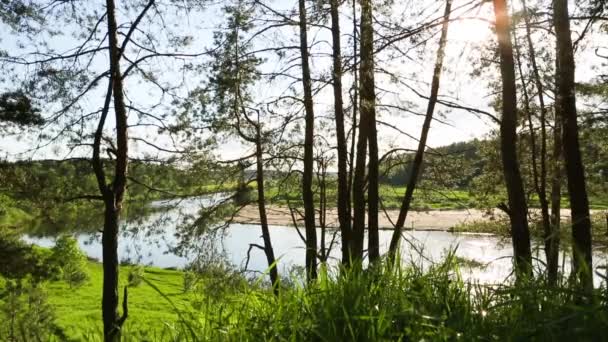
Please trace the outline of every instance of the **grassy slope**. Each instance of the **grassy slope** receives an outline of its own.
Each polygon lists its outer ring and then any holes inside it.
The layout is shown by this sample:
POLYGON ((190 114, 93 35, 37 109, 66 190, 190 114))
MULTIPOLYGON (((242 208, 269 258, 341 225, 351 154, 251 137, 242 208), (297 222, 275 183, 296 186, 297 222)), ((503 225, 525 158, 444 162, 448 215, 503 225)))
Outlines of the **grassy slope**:
MULTIPOLYGON (((55 308, 59 326, 64 329, 66 335, 75 340, 87 340, 92 336, 98 336, 102 330, 100 309, 102 288, 102 264, 90 262, 89 267, 90 280, 83 286, 70 289, 66 282, 50 282, 46 288, 48 293, 49 301, 55 308)), ((124 328, 129 335, 140 340, 157 333, 154 329, 156 327, 160 328, 164 323, 170 324, 176 321, 177 317, 170 303, 159 295, 152 287, 145 283, 141 283, 138 287, 129 287, 129 315, 124 328)), ((183 272, 149 267, 145 271, 145 277, 156 286, 179 307, 189 304, 189 296, 183 293, 183 272)), ((127 284, 127 278, 129 266, 122 266, 120 270, 120 288, 127 284)))

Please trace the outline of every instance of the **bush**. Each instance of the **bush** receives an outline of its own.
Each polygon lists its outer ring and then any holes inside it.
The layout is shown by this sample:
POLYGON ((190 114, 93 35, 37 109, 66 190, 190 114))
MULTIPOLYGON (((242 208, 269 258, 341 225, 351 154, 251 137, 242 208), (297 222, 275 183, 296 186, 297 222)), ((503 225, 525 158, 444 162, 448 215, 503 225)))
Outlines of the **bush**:
POLYGON ((60 277, 68 283, 70 287, 79 286, 85 283, 89 278, 87 271, 87 259, 85 254, 80 250, 76 239, 69 235, 62 235, 56 240, 56 244, 52 249, 52 259, 54 263, 60 267, 61 271, 60 277))
POLYGON ((0 296, 1 309, 0 316, 0 321, 4 322, 0 326, 0 340, 5 341, 40 341, 55 340, 50 337, 57 337, 60 341, 64 337, 62 332, 58 328, 55 323, 55 314, 51 306, 47 301, 47 296, 43 288, 37 284, 11 280, 6 282, 5 290, 0 296))
POLYGON ((140 285, 143 281, 145 271, 144 267, 140 265, 136 265, 136 266, 131 267, 128 274, 128 286, 131 287, 136 287, 140 285))
POLYGON ((186 271, 184 272, 183 285, 183 291, 184 293, 188 292, 192 290, 196 284, 198 279, 196 273, 195 273, 191 271, 186 271))
POLYGON ((48 250, 41 248, 31 246, 22 241, 18 233, 12 229, 0 227, 0 275, 9 279, 23 279, 29 277, 36 283, 49 279, 59 271, 49 261, 51 254, 48 250))

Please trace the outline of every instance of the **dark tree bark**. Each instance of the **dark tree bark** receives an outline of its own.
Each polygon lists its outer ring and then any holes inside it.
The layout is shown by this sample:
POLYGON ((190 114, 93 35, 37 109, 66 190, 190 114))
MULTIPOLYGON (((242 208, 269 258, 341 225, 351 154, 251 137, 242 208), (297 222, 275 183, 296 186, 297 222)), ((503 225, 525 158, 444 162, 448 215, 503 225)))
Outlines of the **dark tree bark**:
MULTIPOLYGON (((363 0, 361 3, 361 54, 360 77, 361 117, 366 117, 365 123, 369 126, 366 128, 369 147, 368 180, 368 253, 370 262, 375 262, 380 258, 379 249, 378 214, 379 203, 378 188, 378 153, 376 119, 376 100, 374 75, 373 26, 373 10, 371 0, 363 0)), ((362 121, 360 125, 364 125, 362 121)))
POLYGON ((255 127, 256 127, 256 179, 258 196, 257 197, 258 207, 262 232, 262 236, 264 243, 264 250, 267 260, 269 268, 269 274, 274 294, 279 295, 279 279, 275 256, 271 240, 267 217, 265 202, 264 170, 263 163, 263 152, 261 130, 259 119, 255 127))
MULTIPOLYGON (((369 111, 363 110, 366 105, 363 95, 363 89, 359 89, 361 99, 356 152, 355 167, 352 187, 353 201, 353 247, 352 260, 360 267, 363 259, 364 243, 366 210, 365 186, 367 147, 369 131, 369 111)), ((356 86, 360 88, 363 83, 363 57, 362 55, 359 75, 361 79, 360 84, 356 86)), ((363 37, 361 34, 361 44, 363 44, 363 37)))
POLYGON ((313 176, 313 166, 314 162, 313 157, 314 133, 314 112, 311 85, 311 79, 309 61, 309 56, 307 38, 307 20, 305 0, 299 0, 299 8, 300 48, 302 64, 302 76, 304 95, 305 117, 304 165, 302 185, 302 191, 304 207, 304 213, 306 240, 306 264, 305 264, 308 282, 317 278, 317 240, 315 222, 314 199, 312 186, 313 176))
POLYGON ((338 196, 337 200, 338 218, 340 227, 342 247, 342 262, 344 266, 350 264, 351 233, 350 200, 348 170, 348 157, 347 144, 345 136, 344 115, 342 92, 342 64, 340 34, 339 11, 339 0, 331 0, 332 39, 333 47, 333 79, 334 101, 334 107, 336 126, 336 131, 338 163, 338 196))
MULTIPOLYGON (((356 6, 357 0, 353 0, 352 3, 353 25, 353 80, 352 113, 352 119, 351 132, 352 134, 350 150, 350 163, 348 187, 348 192, 351 197, 350 200, 353 200, 353 192, 352 190, 354 181, 355 159, 355 147, 357 139, 355 138, 357 126, 357 117, 359 108, 358 105, 359 94, 358 87, 358 72, 357 67, 358 63, 357 40, 357 25, 356 6)), ((353 229, 351 224, 351 235, 353 234, 353 229)), ((351 236, 351 245, 353 239, 351 236)), ((351 213, 350 211, 352 221, 352 210, 351 213)), ((351 254, 352 250, 353 246, 351 246, 351 254)))
POLYGON ((388 253, 389 263, 393 263, 398 249, 403 227, 412 202, 414 192, 423 162, 424 153, 428 136, 433 118, 434 110, 437 100, 440 83, 441 71, 442 71, 446 45, 451 8, 451 0, 447 0, 444 13, 442 28, 433 74, 430 94, 420 139, 416 153, 413 162, 410 176, 397 220, 391 240, 388 253))
POLYGON ((126 288, 123 300, 123 317, 118 315, 118 277, 119 263, 117 250, 119 226, 124 195, 126 188, 128 164, 128 131, 126 107, 124 102, 123 83, 120 67, 121 52, 117 36, 118 27, 115 14, 115 5, 113 0, 106 0, 108 32, 110 72, 110 81, 111 89, 109 89, 95 139, 93 163, 99 187, 103 197, 105 206, 104 217, 104 229, 102 234, 103 276, 102 311, 104 330, 104 340, 109 341, 119 341, 121 337, 121 328, 128 315, 127 307, 126 288), (105 176, 99 156, 99 145, 101 140, 103 127, 109 107, 111 93, 113 94, 116 128, 116 155, 114 177, 113 181, 110 185, 106 184, 105 176))
POLYGON ((327 162, 321 155, 317 161, 318 166, 317 173, 317 179, 319 186, 319 226, 321 234, 319 252, 319 261, 322 263, 327 263, 331 249, 331 244, 329 248, 326 247, 327 225, 327 162))
POLYGON ((556 103, 557 115, 561 116, 563 132, 563 149, 566 173, 568 181, 568 190, 571 208, 573 247, 573 272, 576 276, 583 290, 588 293, 592 292, 593 286, 591 236, 591 223, 589 213, 589 206, 584 169, 581 156, 578 129, 575 90, 575 65, 568 12, 568 0, 553 0, 554 17, 554 25, 556 36, 556 53, 558 66, 556 103))
POLYGON ((519 279, 531 276, 531 253, 529 229, 527 218, 527 207, 525 193, 517 156, 517 103, 515 70, 508 12, 505 0, 493 0, 496 20, 496 30, 500 59, 500 68, 502 79, 502 115, 500 127, 500 140, 503 169, 508 196, 508 208, 504 208, 509 216, 511 224, 511 232, 514 251, 516 272, 519 279))
POLYGON ((557 281, 559 240, 558 234, 559 222, 557 228, 551 222, 549 211, 549 202, 547 196, 547 137, 547 131, 546 127, 547 119, 547 110, 544 99, 544 88, 538 66, 536 60, 536 53, 532 38, 530 19, 528 14, 526 1, 522 0, 523 12, 523 16, 525 24, 528 49, 530 55, 529 58, 537 91, 540 110, 540 125, 541 129, 540 146, 540 171, 536 189, 539 197, 544 235, 545 253, 547 261, 548 280, 550 285, 555 285, 557 281))
POLYGON ((265 202, 265 191, 264 176, 263 145, 262 129, 259 118, 259 110, 257 121, 252 120, 247 114, 245 107, 241 104, 241 112, 243 117, 247 123, 255 128, 255 137, 247 135, 242 129, 240 115, 238 109, 241 99, 239 87, 240 81, 235 84, 235 91, 236 95, 234 113, 237 122, 235 126, 237 132, 240 137, 246 141, 255 144, 256 150, 255 154, 256 158, 256 172, 257 194, 257 201, 263 240, 264 244, 263 249, 266 256, 269 269, 269 275, 274 294, 278 296, 280 288, 280 281, 278 275, 278 270, 271 239, 268 223, 265 202))
POLYGON ((561 218, 561 198, 562 176, 562 167, 561 162, 563 155, 561 120, 556 114, 554 123, 552 160, 551 199, 551 225, 552 229, 551 244, 551 255, 548 261, 548 273, 549 283, 552 285, 557 284, 559 256, 561 218))

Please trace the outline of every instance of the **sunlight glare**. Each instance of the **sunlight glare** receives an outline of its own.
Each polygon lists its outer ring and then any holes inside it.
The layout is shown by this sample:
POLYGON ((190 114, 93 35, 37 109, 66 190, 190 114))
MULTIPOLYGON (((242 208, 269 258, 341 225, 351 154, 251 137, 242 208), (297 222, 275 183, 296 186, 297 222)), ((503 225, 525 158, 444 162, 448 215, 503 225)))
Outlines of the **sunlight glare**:
POLYGON ((450 30, 449 35, 451 40, 455 41, 477 43, 481 42, 490 38, 492 33, 487 22, 480 20, 467 19, 453 22, 449 29, 450 30))

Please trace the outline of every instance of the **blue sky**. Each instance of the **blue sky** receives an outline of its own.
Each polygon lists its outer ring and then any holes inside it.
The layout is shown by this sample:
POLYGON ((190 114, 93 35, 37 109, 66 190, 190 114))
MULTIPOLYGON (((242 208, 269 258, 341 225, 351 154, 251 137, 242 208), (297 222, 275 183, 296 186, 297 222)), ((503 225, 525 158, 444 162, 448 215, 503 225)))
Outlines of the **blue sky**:
MULTIPOLYGON (((493 112, 489 105, 493 97, 490 83, 497 81, 497 73, 491 69, 485 70, 482 76, 472 76, 472 66, 483 54, 488 41, 494 39, 488 21, 493 15, 491 2, 482 7, 465 7, 455 13, 453 17, 479 18, 455 21, 450 25, 448 50, 439 95, 462 104, 493 112)), ((396 75, 405 86, 381 74, 376 76, 379 103, 403 106, 417 112, 425 112, 426 101, 415 95, 408 87, 412 87, 424 95, 428 95, 438 36, 434 36, 424 47, 412 48, 414 42, 404 41, 397 45, 402 54, 395 49, 376 56, 378 65, 396 75)), ((489 120, 461 110, 453 110, 438 105, 436 114, 444 123, 434 122, 427 143, 433 147, 484 136, 496 125, 489 120)), ((181 50, 192 54, 211 47, 213 31, 223 22, 219 6, 210 6, 204 10, 189 13, 168 11, 161 18, 174 34, 191 36, 191 45, 181 50)), ((34 153, 19 154, 37 145, 37 136, 32 133, 0 138, 0 157, 19 158, 60 158, 70 155, 88 155, 88 148, 77 148, 69 155, 64 139, 34 153)), ((154 72, 160 82, 180 86, 176 93, 182 96, 206 81, 205 73, 181 73, 180 68, 187 60, 158 60, 145 66, 147 71, 154 72)), ((160 115, 170 112, 174 108, 170 97, 162 94, 156 87, 140 77, 126 81, 127 98, 134 104, 160 115)), ((390 12, 377 14, 401 25, 412 25, 441 15, 443 2, 427 1, 424 7, 414 10, 416 2, 404 0, 397 3, 390 12)), ((311 64, 313 76, 329 75, 331 68, 329 33, 326 29, 310 28, 309 35, 312 57, 311 64)), ((599 63, 590 53, 598 46, 606 45, 605 36, 595 35, 587 39, 587 46, 579 52, 577 75, 579 81, 587 80, 595 74, 591 69, 599 63)), ((379 119, 389 123, 414 136, 418 136, 422 121, 421 117, 395 110, 379 111, 379 119)), ((297 45, 297 27, 269 30, 256 37, 254 49, 281 44, 297 45)), ((379 127, 380 148, 386 150, 392 147, 414 148, 416 141, 387 127, 379 127)), ((263 80, 255 89, 256 100, 265 102, 283 93, 290 81, 283 79, 270 82, 263 80)), ((247 153, 249 147, 235 138, 224 142, 214 153, 222 159, 231 159, 247 153)), ((168 149, 173 149, 172 141, 166 136, 156 134, 154 128, 145 126, 132 129, 131 135, 149 140, 168 149)), ((315 110, 319 116, 331 115, 333 104, 332 90, 328 87, 315 97, 315 110)), ((55 51, 69 51, 76 46, 80 38, 68 36, 50 38, 39 36, 38 41, 46 41, 55 51)), ((103 101, 104 83, 82 101, 83 112, 97 110, 103 101)), ((6 27, 2 27, 2 48, 20 53, 34 51, 27 48, 21 51, 17 47, 20 41, 9 35, 6 27)), ((342 19, 343 45, 350 45, 348 35, 351 31, 351 8, 344 6, 342 19)), ((159 35, 161 50, 169 37, 158 32, 159 16, 152 16, 150 22, 144 22, 141 28, 159 35)), ((266 4, 288 15, 297 9, 295 1, 270 1, 266 4)), ((269 59, 262 67, 262 72, 273 72, 284 69, 284 63, 271 55, 261 55, 269 59)), ((131 155, 156 154, 148 146, 133 142, 131 155)), ((107 63, 103 54, 91 61, 91 70, 102 71, 107 63)), ((121 8, 118 23, 131 21, 134 13, 121 8)), ((129 123, 151 123, 150 119, 138 120, 132 112, 129 123)), ((103 10, 100 1, 91 1, 89 9, 103 10)), ((52 113, 59 105, 48 104, 42 108, 47 113, 52 113)), ((344 75, 344 88, 350 87, 352 79, 351 75, 344 75)), ((467 4, 468 0, 454 0, 454 8, 467 4)), ((135 58, 145 52, 137 48, 128 57, 135 58)), ((84 130, 89 133, 95 127, 93 119, 84 130)), ((78 32, 80 28, 67 26, 64 31, 78 32)), ((2 86, 8 90, 12 80, 5 80, 2 86)), ((297 56, 298 51, 291 51, 289 56, 297 56)), ((107 127, 112 127, 114 121, 110 120, 107 127)), ((551 44, 541 39, 542 44, 551 44)))

